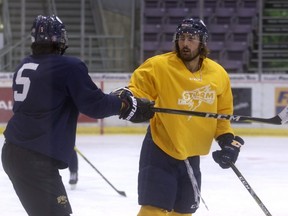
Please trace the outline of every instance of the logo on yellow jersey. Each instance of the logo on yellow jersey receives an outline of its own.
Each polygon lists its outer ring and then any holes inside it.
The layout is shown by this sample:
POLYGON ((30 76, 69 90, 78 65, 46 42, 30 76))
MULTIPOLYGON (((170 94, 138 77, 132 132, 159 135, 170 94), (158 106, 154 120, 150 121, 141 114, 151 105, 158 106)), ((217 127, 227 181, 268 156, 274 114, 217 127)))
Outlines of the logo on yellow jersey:
POLYGON ((212 90, 210 85, 208 85, 194 90, 192 91, 184 91, 182 94, 182 98, 179 98, 178 101, 178 105, 187 105, 189 108, 189 110, 193 110, 192 111, 198 108, 203 102, 209 104, 213 104, 215 100, 216 96, 216 94, 215 90, 212 90))

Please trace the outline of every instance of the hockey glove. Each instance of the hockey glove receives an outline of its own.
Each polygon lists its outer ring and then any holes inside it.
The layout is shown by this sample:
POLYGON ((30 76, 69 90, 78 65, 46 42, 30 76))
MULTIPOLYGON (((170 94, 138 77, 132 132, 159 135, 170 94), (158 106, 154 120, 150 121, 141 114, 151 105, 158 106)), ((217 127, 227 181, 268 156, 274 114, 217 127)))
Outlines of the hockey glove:
POLYGON ((134 97, 132 92, 130 91, 128 87, 123 87, 113 90, 110 94, 117 96, 122 100, 122 107, 120 111, 119 117, 120 119, 124 119, 130 121, 134 123, 138 123, 147 121, 154 116, 154 112, 150 108, 154 106, 154 102, 150 101, 146 99, 138 98, 134 97))
POLYGON ((110 94, 117 96, 122 99, 127 97, 128 96, 133 96, 133 94, 129 89, 128 87, 122 87, 118 88, 112 91, 110 94))
POLYGON ((120 119, 124 119, 130 121, 134 123, 138 123, 147 121, 153 117, 155 113, 150 108, 154 106, 154 102, 141 98, 137 98, 133 96, 127 96, 124 98, 122 98, 122 108, 121 108, 119 117, 120 119))
POLYGON ((235 163, 238 157, 240 150, 241 146, 245 143, 241 137, 237 136, 234 137, 234 135, 230 133, 225 134, 221 135, 216 139, 221 149, 221 150, 214 151, 212 154, 214 161, 220 165, 223 169, 226 169, 230 167, 230 162, 235 163))

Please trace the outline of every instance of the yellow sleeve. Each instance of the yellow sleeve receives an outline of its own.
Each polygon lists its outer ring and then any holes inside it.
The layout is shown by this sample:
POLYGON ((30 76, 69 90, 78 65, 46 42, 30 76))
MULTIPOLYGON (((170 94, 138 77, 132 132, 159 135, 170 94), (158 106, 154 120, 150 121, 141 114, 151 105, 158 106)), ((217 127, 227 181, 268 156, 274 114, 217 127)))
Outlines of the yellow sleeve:
POLYGON ((154 71, 152 61, 148 59, 134 71, 129 82, 128 87, 133 93, 136 97, 145 98, 154 101, 156 100, 158 90, 156 88, 156 80, 154 71))
MULTIPOLYGON (((222 81, 223 91, 217 96, 218 101, 217 106, 217 113, 222 114, 229 114, 229 115, 233 114, 233 98, 230 81, 228 74, 226 72, 222 74, 222 81)), ((234 132, 231 126, 231 125, 230 121, 226 120, 217 120, 217 126, 216 130, 215 137, 216 138, 221 135, 226 133, 230 133, 234 134, 234 132)))

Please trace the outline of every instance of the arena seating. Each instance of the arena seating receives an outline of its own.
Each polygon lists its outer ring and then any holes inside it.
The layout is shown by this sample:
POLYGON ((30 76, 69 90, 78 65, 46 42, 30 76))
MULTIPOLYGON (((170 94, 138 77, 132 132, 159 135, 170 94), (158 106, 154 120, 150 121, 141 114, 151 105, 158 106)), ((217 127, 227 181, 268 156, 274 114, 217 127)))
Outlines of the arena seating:
POLYGON ((142 47, 144 60, 149 57, 156 54, 170 51, 173 46, 172 40, 178 24, 185 18, 189 17, 198 18, 202 14, 204 22, 207 26, 209 33, 209 39, 208 46, 211 51, 209 57, 219 62, 231 73, 237 73, 244 72, 249 65, 250 50, 253 45, 253 39, 257 22, 258 5, 257 0, 204 0, 203 5, 204 9, 203 13, 200 13, 199 6, 199 0, 144 0, 143 26, 143 42, 142 47), (153 45, 148 45, 146 41, 154 41, 153 45))

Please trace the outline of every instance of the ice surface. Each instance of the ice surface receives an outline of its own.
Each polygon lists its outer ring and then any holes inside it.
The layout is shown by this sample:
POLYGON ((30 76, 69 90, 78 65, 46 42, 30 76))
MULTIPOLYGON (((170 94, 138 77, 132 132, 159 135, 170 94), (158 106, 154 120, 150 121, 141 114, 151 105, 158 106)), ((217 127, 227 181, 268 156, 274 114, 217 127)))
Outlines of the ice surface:
MULTIPOLYGON (((69 173, 67 169, 61 171, 62 176, 73 210, 73 216, 136 216, 139 209, 137 202, 137 178, 139 154, 144 135, 102 135, 96 136, 82 135, 78 135, 77 140, 77 147, 90 161, 117 189, 126 193, 127 197, 120 196, 91 166, 78 155, 79 159, 79 181, 75 190, 71 190, 70 186, 68 183, 69 173)), ((258 196, 273 216, 288 216, 288 137, 243 137, 246 142, 242 149, 236 165, 258 196)), ((202 196, 208 206, 209 212, 202 203, 199 209, 193 216, 260 216, 265 215, 261 209, 231 169, 224 170, 217 165, 210 154, 201 158, 202 180, 202 196)), ((1 216, 25 216, 26 214, 17 197, 8 178, 4 172, 1 164, 0 169, 0 212, 1 216)), ((217 144, 213 144, 213 149, 218 148, 217 144)), ((0 143, 4 143, 1 135, 0 143)))

